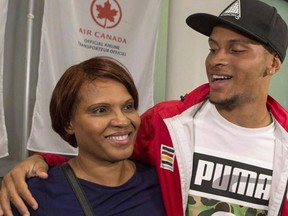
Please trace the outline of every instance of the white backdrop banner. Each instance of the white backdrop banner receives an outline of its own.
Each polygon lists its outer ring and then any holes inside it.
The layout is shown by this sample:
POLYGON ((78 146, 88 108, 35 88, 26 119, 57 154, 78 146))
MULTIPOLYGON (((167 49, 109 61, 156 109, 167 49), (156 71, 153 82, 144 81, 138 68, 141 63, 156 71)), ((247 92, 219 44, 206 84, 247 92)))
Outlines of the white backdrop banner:
POLYGON ((141 113, 153 105, 153 78, 155 55, 161 0, 53 0, 45 0, 42 30, 41 47, 36 99, 33 116, 31 132, 28 141, 27 150, 55 153, 64 154, 76 154, 78 150, 71 147, 60 138, 51 128, 51 123, 49 113, 49 104, 52 91, 56 83, 65 70, 70 66, 92 57, 99 55, 106 55, 116 58, 128 68, 132 75, 139 91, 140 101, 139 112, 141 113))
POLYGON ((7 134, 6 130, 4 113, 3 98, 3 70, 4 50, 4 39, 6 23, 7 18, 8 4, 8 0, 1 0, 0 3, 0 158, 7 156, 8 156, 8 143, 7 134))

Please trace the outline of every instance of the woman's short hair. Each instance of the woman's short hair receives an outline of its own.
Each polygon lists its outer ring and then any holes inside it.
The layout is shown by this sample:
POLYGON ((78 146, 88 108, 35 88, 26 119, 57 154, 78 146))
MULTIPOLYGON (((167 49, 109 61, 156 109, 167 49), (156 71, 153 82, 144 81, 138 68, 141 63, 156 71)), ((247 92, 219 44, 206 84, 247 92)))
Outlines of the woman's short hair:
POLYGON ((50 103, 50 115, 52 123, 52 128, 66 141, 73 147, 77 147, 76 138, 74 134, 69 134, 66 130, 80 101, 79 92, 82 85, 88 82, 92 82, 97 79, 102 78, 110 79, 118 82, 124 85, 134 100, 134 108, 137 109, 139 102, 138 92, 132 77, 127 68, 114 58, 103 56, 99 56, 87 60, 72 66, 66 70, 57 83, 53 91, 50 103))

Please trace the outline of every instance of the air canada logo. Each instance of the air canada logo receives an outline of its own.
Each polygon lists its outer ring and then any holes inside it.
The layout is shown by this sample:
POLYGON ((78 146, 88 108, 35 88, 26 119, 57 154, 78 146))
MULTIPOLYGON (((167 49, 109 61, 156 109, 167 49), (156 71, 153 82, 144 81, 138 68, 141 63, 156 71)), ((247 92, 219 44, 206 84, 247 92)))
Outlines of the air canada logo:
POLYGON ((105 29, 110 29, 116 27, 120 22, 122 17, 122 13, 121 8, 117 0, 93 0, 91 5, 90 8, 90 12, 93 19, 96 23, 96 24, 105 29))

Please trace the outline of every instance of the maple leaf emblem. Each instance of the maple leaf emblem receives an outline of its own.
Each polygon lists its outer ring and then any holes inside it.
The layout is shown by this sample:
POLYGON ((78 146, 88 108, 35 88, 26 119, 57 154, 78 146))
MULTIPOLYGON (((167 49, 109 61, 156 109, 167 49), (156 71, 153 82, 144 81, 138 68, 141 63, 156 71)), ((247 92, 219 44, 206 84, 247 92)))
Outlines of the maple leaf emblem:
POLYGON ((92 17, 96 24, 105 29, 110 29, 115 27, 120 23, 122 16, 122 12, 121 7, 117 0, 93 0, 90 7, 90 13, 92 17))
POLYGON ((110 0, 108 0, 104 3, 104 7, 103 7, 100 5, 96 5, 96 9, 99 13, 97 17, 97 18, 101 19, 105 19, 105 24, 107 19, 108 20, 111 22, 114 22, 114 17, 117 15, 118 11, 114 9, 111 9, 111 5, 109 1, 110 0))

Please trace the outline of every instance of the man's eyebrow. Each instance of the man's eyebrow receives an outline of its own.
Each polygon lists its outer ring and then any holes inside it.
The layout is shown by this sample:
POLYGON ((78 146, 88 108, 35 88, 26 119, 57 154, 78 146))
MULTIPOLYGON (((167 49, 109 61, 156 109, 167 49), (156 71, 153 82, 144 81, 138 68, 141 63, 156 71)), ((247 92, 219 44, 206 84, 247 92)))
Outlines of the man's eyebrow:
MULTIPOLYGON (((231 44, 235 43, 248 44, 260 44, 260 43, 252 39, 246 38, 248 39, 244 38, 233 38, 227 41, 229 42, 227 43, 231 44)), ((208 42, 211 43, 218 44, 217 40, 213 39, 213 37, 209 37, 208 42)))

